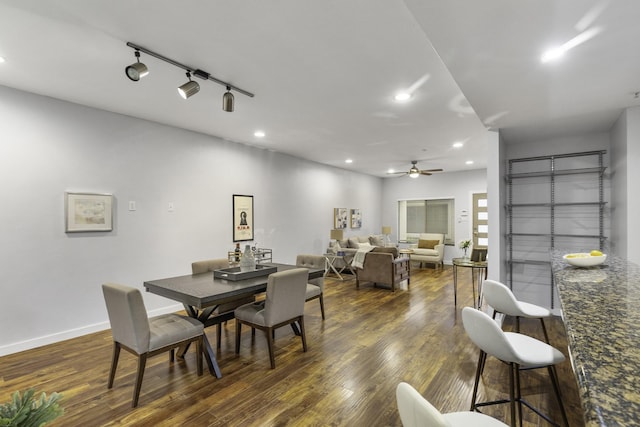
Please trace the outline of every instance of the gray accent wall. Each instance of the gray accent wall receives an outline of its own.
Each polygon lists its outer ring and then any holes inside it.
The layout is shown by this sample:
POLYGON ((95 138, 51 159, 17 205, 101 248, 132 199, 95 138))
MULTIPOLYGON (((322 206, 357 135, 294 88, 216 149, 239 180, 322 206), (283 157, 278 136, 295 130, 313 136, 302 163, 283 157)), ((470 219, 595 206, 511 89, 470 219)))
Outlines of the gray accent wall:
MULTIPOLYGON (((189 274, 191 261, 222 257, 232 248, 232 194, 254 195, 256 244, 273 249, 274 262, 294 263, 297 253, 322 254, 328 245, 335 207, 360 208, 363 216, 362 229, 346 231, 345 235, 381 232, 382 179, 324 165, 214 137, 91 108, 0 86, 0 116, 2 136, 0 143, 0 194, 4 207, 0 211, 1 244, 0 249, 0 356, 108 328, 107 316, 100 287, 103 282, 116 282, 141 288, 145 280, 189 274), (114 195, 114 231, 66 234, 64 228, 64 191, 110 193, 114 195), (129 201, 136 201, 136 211, 129 211, 129 201)), ((152 315, 182 309, 173 301, 143 292, 146 306, 152 315)))

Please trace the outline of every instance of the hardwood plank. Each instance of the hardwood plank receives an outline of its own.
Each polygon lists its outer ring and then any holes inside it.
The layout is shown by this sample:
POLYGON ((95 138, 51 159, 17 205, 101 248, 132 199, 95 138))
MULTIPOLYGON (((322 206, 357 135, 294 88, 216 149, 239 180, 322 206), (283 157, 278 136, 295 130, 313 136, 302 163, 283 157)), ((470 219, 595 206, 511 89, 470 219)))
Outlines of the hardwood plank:
MULTIPOLYGON (((253 340, 249 328, 243 328, 240 356, 234 353, 235 323, 231 320, 223 329, 221 348, 216 353, 224 377, 217 379, 206 372, 201 378, 196 375, 194 351, 188 352, 185 359, 169 364, 167 354, 149 359, 142 387, 138 409, 130 408, 136 359, 126 352, 122 352, 113 390, 106 388, 112 345, 110 330, 0 358, 0 401, 7 401, 13 391, 33 386, 39 391, 63 393, 64 415, 51 426, 83 425, 156 426, 166 425, 219 426, 241 425, 246 426, 400 426, 395 400, 395 388, 399 381, 407 381, 443 412, 469 410, 478 351, 465 334, 460 315, 461 308, 472 303, 469 275, 459 271, 458 307, 454 311, 451 267, 440 269, 413 269, 410 290, 404 286, 394 292, 365 284, 356 290, 355 280, 340 281, 328 279, 325 288, 326 321, 322 321, 318 301, 307 302, 305 321, 309 351, 304 353, 299 339, 286 327, 276 331, 276 370, 270 370, 266 341, 259 330, 253 340)), ((558 409, 545 371, 523 373, 523 392, 532 403, 559 420, 558 409)), ((575 379, 568 361, 558 367, 562 390, 572 427, 584 425, 575 379)), ((506 396, 508 380, 505 365, 489 358, 480 389, 480 399, 506 396)), ((566 353, 566 339, 561 321, 554 318, 549 327, 552 343, 566 353)), ((487 408, 486 413, 508 422, 509 412, 505 406, 487 408)), ((538 322, 522 321, 522 332, 540 337, 538 322)), ((525 411, 525 427, 547 424, 529 411, 525 411)), ((206 331, 211 341, 215 343, 215 328, 206 331)))

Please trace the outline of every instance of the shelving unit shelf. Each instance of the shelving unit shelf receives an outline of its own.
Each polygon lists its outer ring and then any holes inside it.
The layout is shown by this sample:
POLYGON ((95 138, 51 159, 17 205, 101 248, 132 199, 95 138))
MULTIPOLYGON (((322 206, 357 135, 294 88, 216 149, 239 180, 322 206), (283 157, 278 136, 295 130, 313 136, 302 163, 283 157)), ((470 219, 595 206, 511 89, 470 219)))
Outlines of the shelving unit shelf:
POLYGON ((507 248, 508 284, 512 290, 516 288, 527 289, 537 286, 549 286, 549 307, 554 309, 555 301, 550 263, 548 259, 549 250, 557 248, 579 250, 598 247, 602 251, 606 241, 604 233, 605 207, 604 190, 605 168, 602 161, 606 150, 533 157, 509 160, 509 169, 506 177, 508 197, 508 202, 505 206, 507 214, 507 231, 506 238, 507 248))

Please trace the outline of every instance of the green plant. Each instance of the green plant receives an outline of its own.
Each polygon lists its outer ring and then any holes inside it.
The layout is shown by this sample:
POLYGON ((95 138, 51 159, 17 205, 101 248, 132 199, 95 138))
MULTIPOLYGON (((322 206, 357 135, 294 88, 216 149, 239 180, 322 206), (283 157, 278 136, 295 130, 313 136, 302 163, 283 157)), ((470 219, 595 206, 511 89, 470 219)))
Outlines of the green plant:
POLYGON ((471 244, 471 240, 461 240, 459 244, 459 248, 464 249, 466 249, 465 250, 469 248, 471 244))
POLYGON ((14 392, 11 401, 0 405, 0 426, 21 427, 40 427, 52 421, 63 414, 63 408, 60 407, 58 402, 62 395, 57 393, 51 393, 49 397, 43 392, 38 400, 35 396, 35 390, 32 388, 25 390, 22 396, 19 391, 14 392))

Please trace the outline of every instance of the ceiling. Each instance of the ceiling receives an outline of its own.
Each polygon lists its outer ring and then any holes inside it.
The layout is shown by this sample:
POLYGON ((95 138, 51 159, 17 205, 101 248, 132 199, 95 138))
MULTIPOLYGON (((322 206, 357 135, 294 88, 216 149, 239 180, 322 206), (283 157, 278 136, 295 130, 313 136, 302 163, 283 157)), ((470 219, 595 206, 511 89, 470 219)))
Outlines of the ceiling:
POLYGON ((178 2, 167 0, 0 0, 0 54, 7 62, 0 64, 0 85, 191 130, 375 176, 386 176, 387 169, 408 170, 412 159, 423 169, 442 168, 447 172, 486 167, 486 129, 501 129, 509 142, 525 142, 578 133, 607 131, 625 107, 640 105, 636 92, 640 91, 640 26, 636 22, 640 12, 638 0, 487 0, 470 2, 466 0, 273 0, 185 0, 178 2), (184 70, 142 53, 141 58, 151 73, 136 83, 126 78, 124 68, 135 61, 134 51, 125 44, 131 42, 256 94, 253 99, 236 92, 234 113, 222 111, 223 86, 200 79, 201 92, 185 101, 177 95, 176 87, 187 81, 184 70), (575 46, 556 62, 541 63, 540 56, 547 47, 568 43, 575 46), (413 96, 409 102, 397 103, 392 98, 398 91, 410 91, 413 96), (252 135, 258 128, 267 134, 263 139, 252 135), (453 142, 464 142, 463 149, 452 148, 453 142))

